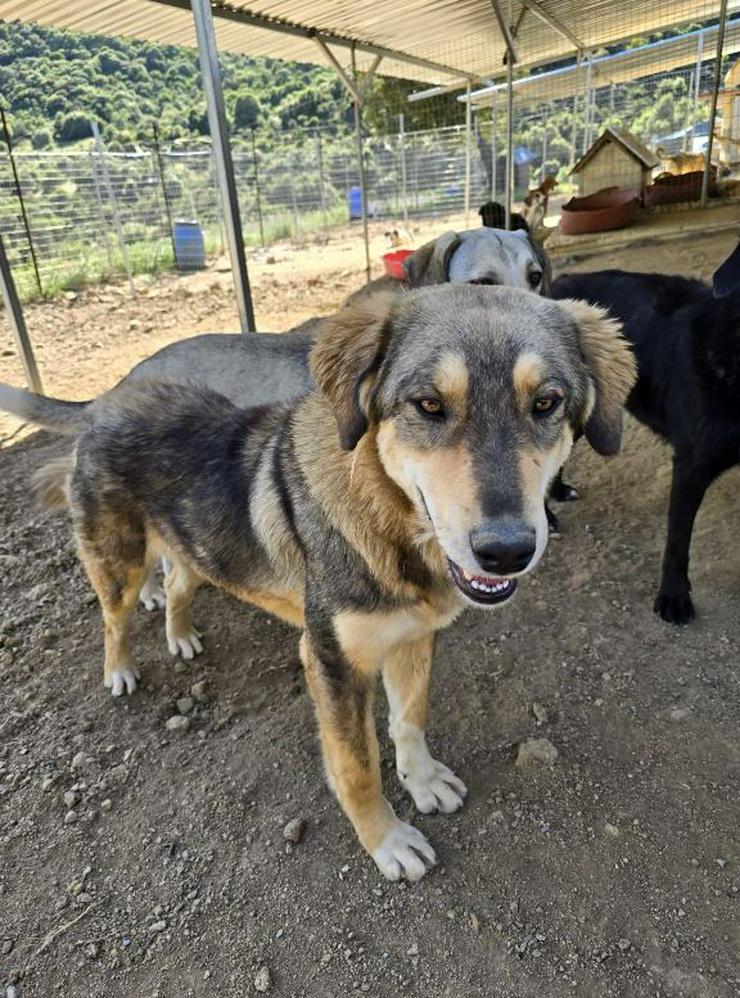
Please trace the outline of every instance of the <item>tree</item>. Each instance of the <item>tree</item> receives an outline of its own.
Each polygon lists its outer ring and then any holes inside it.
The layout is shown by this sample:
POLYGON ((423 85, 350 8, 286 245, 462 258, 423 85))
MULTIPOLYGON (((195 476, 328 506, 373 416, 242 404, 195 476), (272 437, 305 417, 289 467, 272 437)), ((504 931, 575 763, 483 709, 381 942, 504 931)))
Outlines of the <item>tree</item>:
POLYGON ((91 125, 88 116, 79 112, 73 112, 68 114, 60 116, 55 123, 54 133, 58 142, 72 142, 91 137, 91 125))
POLYGON ((237 97, 234 108, 233 125, 236 130, 253 128, 257 126, 262 110, 260 103, 256 98, 248 94, 242 94, 237 97))

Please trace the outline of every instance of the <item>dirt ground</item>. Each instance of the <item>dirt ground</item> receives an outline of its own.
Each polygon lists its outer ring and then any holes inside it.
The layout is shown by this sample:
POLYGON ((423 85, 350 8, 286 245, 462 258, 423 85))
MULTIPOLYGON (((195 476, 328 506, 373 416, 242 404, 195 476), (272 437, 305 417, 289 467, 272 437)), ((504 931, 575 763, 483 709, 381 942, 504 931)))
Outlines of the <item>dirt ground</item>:
MULTIPOLYGON (((669 452, 646 430, 630 422, 622 456, 606 463, 580 444, 567 473, 584 498, 560 509, 563 532, 510 606, 488 614, 470 611, 438 640, 429 734, 433 752, 463 776, 471 792, 464 808, 453 816, 416 816, 395 779, 389 742, 382 737, 384 781, 394 807, 429 835, 441 865, 415 887, 386 883, 361 851, 323 781, 312 712, 298 664, 296 634, 280 623, 211 589, 197 596, 196 620, 205 633, 206 651, 192 664, 174 666, 166 650, 161 613, 135 615, 135 647, 146 671, 141 691, 125 702, 112 700, 101 683, 102 630, 94 597, 75 557, 65 518, 30 509, 26 487, 33 469, 65 447, 46 433, 8 440, 0 453, 0 979, 6 998, 242 998, 265 989, 276 996, 412 995, 421 998, 647 998, 740 996, 739 836, 740 822, 740 561, 738 554, 740 467, 714 485, 698 517, 691 558, 697 622, 680 630, 661 623, 650 610, 658 576, 670 473, 669 452), (552 767, 515 768, 517 745, 533 736, 549 738, 560 754, 552 767), (294 817, 307 822, 302 842, 287 844, 282 829, 294 817), (188 730, 171 732, 165 725, 187 698, 188 730)), ((47 390, 82 399, 114 383, 133 363, 175 337, 198 331, 236 328, 226 274, 215 271, 185 279, 168 277, 144 286, 133 302, 122 288, 93 289, 67 301, 27 309, 47 390)), ((348 231, 325 246, 274 249, 277 262, 252 264, 260 328, 277 329, 336 306, 361 279, 362 259, 348 231)), ((734 242, 724 234, 580 262, 579 269, 619 266, 708 276, 734 242)), ((22 384, 16 357, 0 356, 0 379, 22 384)))

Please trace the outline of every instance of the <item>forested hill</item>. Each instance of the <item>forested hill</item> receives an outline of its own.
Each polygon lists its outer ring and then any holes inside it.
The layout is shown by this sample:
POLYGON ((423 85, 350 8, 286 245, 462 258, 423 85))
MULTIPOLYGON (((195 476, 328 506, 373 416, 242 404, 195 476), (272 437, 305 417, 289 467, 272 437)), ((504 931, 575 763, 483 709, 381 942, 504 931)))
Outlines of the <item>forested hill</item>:
MULTIPOLYGON (((151 138, 151 120, 157 119, 165 140, 191 139, 208 133, 196 51, 186 48, 66 32, 18 22, 0 22, 0 100, 9 116, 14 140, 33 144, 38 149, 89 138, 91 117, 97 120, 110 147, 125 148, 151 138)), ((349 122, 348 98, 335 72, 309 65, 223 54, 222 61, 226 104, 235 134, 244 133, 251 127, 285 130, 295 127, 349 122)))

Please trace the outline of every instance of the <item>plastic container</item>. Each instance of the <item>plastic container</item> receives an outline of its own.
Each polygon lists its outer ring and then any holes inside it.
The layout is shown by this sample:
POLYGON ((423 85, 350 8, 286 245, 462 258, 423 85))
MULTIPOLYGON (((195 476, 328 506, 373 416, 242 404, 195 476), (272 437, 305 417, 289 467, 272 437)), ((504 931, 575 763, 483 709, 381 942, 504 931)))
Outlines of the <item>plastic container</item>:
POLYGON ((348 201, 349 217, 350 221, 362 218, 362 194, 360 186, 351 186, 348 192, 348 201))
POLYGON ((580 198, 572 198, 561 208, 560 229, 563 234, 571 235, 606 231, 626 227, 635 220, 639 205, 637 191, 614 188, 600 191, 595 194, 580 198))
POLYGON ((665 176, 659 178, 645 189, 644 196, 644 203, 646 207, 653 207, 661 205, 695 201, 700 199, 704 171, 694 171, 686 174, 665 176))
POLYGON ((403 268, 403 261, 413 253, 413 250, 405 249, 402 249, 384 254, 382 258, 386 274, 398 280, 403 280, 405 277, 405 272, 403 268))
POLYGON ((173 236, 177 269, 183 272, 201 270, 205 268, 205 244, 203 231, 197 222, 188 220, 178 220, 174 222, 173 236))

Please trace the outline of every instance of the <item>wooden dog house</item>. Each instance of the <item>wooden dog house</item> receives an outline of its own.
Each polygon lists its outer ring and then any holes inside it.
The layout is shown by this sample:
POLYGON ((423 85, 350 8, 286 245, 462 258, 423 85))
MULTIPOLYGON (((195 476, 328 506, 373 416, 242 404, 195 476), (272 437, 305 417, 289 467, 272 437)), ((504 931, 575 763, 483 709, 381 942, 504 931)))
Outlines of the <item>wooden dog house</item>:
POLYGON ((653 168, 659 164, 659 158, 634 136, 627 132, 607 127, 571 170, 571 175, 577 175, 579 196, 584 197, 605 189, 615 187, 625 190, 633 190, 641 194, 650 181, 653 168))

